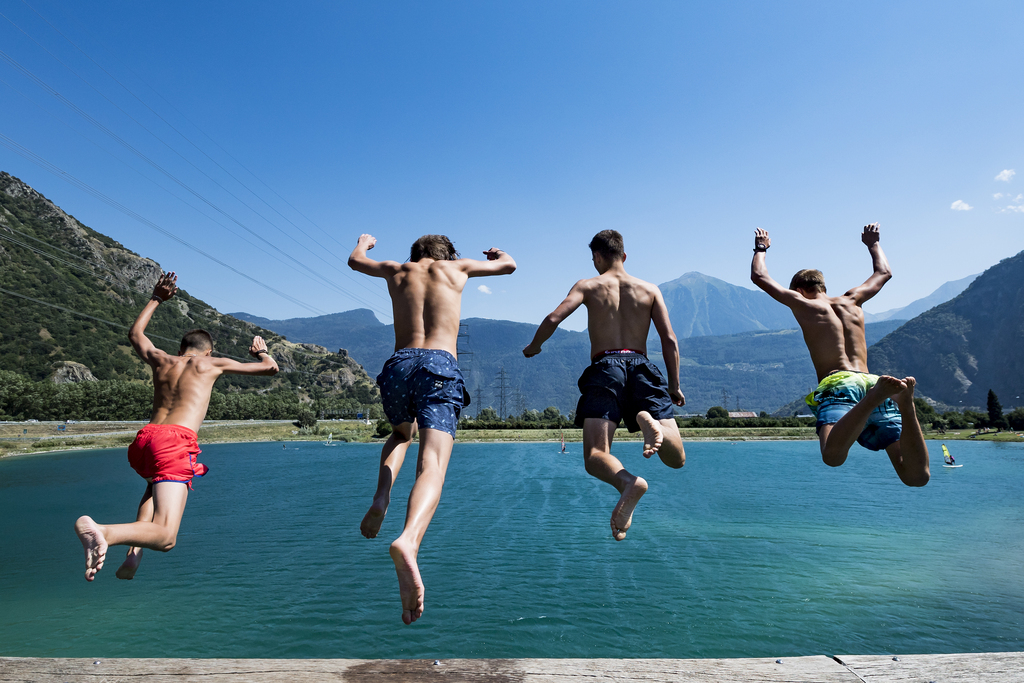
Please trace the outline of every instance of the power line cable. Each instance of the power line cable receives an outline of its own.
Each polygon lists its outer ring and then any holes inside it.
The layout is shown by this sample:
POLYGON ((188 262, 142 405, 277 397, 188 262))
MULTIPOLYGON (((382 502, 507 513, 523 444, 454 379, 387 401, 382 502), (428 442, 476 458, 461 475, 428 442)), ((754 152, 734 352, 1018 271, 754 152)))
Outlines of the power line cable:
MULTIPOLYGON (((0 11, 0 15, 54 59, 119 111, 188 164, 240 203, 299 246, 352 281, 359 283, 377 296, 381 295, 325 259, 319 254, 297 240, 239 197, 185 157, 159 136, 113 101, 75 70, 38 41, 7 16, 0 11)), ((25 4, 68 42, 78 50, 127 92, 230 177, 269 207, 276 212, 275 208, 260 197, 215 160, 196 145, 186 136, 136 95, 48 21, 26 2, 25 4)), ((176 181, 211 206, 261 240, 265 239, 239 221, 217 207, 179 181, 176 181)), ((310 236, 281 213, 277 212, 309 240, 325 251, 331 253, 325 246, 310 236)), ((158 170, 175 179, 162 169, 154 166, 158 170)), ((341 290, 346 295, 355 298, 351 293, 341 290)), ((149 158, 139 157, 153 165, 149 158)), ((281 249, 276 248, 288 257, 293 258, 281 249)), ((4 56, 10 62, 12 58, 4 56)), ((41 79, 36 79, 38 83, 42 83, 41 79)))
POLYGON ((300 261, 270 242, 199 193, 164 168, 51 87, 0 49, 0 57, 16 68, 33 81, 83 118, 133 154, 217 212, 281 254, 296 265, 321 279, 325 284, 354 299, 370 306, 314 270, 307 264, 300 261))
POLYGON ((123 205, 36 154, 0 132, 0 143, 32 162, 144 225, 158 232, 238 275, 271 292, 295 304, 320 315, 326 315, 324 311, 309 305, 237 269, 214 256, 196 247, 178 236, 123 205))

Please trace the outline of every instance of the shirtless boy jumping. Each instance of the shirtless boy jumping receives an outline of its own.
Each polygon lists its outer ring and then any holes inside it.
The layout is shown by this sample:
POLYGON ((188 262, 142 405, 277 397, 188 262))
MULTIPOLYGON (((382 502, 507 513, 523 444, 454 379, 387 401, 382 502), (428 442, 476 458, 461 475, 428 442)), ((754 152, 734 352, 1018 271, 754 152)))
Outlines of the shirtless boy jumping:
POLYGON ((589 474, 615 487, 621 495, 610 517, 614 540, 623 541, 631 524, 634 508, 649 487, 645 480, 628 472, 610 451, 615 430, 622 418, 630 432, 642 431, 644 436, 643 456, 649 458, 656 452, 665 464, 673 468, 683 468, 685 455, 672 404, 682 406, 686 402, 680 388, 678 346, 663 297, 657 286, 630 276, 624 269, 625 254, 622 236, 615 230, 605 230, 595 236, 589 246, 599 276, 577 282, 564 300, 541 324, 532 342, 522 351, 527 358, 540 354, 542 344, 551 337, 558 325, 582 304, 587 307, 592 362, 578 382, 581 393, 574 422, 583 428, 585 468, 589 474), (652 320, 660 337, 668 376, 667 384, 660 371, 646 356, 646 341, 652 320))
POLYGON ((375 261, 366 255, 376 244, 374 236, 361 234, 348 262, 354 270, 386 280, 393 307, 396 350, 377 378, 385 412, 394 430, 382 449, 377 491, 359 529, 366 538, 376 538, 389 505, 391 488, 417 429, 420 438, 416 480, 410 494, 404 531, 390 546, 390 554, 396 568, 403 609, 402 621, 409 625, 424 613, 424 587, 417 564, 417 555, 423 536, 438 505, 461 409, 470 403, 457 362, 457 345, 462 291, 470 277, 510 274, 517 268, 514 259, 496 247, 484 252, 488 260, 461 259, 447 236, 426 234, 412 245, 409 262, 375 261))
POLYGON ((159 277, 152 296, 129 331, 129 339, 136 352, 152 367, 154 388, 153 414, 150 423, 140 431, 128 449, 128 462, 148 483, 134 523, 101 526, 88 516, 79 517, 74 528, 86 552, 86 581, 92 581, 103 565, 109 545, 130 545, 126 559, 116 573, 119 579, 132 579, 141 561, 142 549, 148 548, 165 552, 174 547, 192 478, 206 473, 209 469, 195 460, 199 452, 196 433, 206 415, 214 382, 221 374, 272 375, 278 371, 277 363, 269 356, 264 340, 256 335, 249 351, 260 363, 242 363, 229 359, 212 357, 212 339, 208 332, 198 329, 185 333, 176 357, 155 347, 145 334, 145 330, 159 304, 171 298, 177 290, 174 272, 159 277))
POLYGON ((790 308, 802 330, 819 382, 818 388, 805 399, 817 418, 817 429, 823 461, 834 468, 843 465, 855 440, 870 451, 886 450, 901 481, 909 486, 924 486, 930 479, 928 454, 914 404, 915 377, 898 378, 868 374, 867 355, 862 304, 873 297, 891 277, 889 265, 879 243, 878 223, 863 227, 862 239, 872 257, 873 273, 864 283, 837 297, 828 297, 821 271, 808 269, 797 272, 787 290, 767 275, 766 252, 771 244, 768 232, 759 228, 755 231, 754 252, 751 268, 751 280, 774 299, 790 308))

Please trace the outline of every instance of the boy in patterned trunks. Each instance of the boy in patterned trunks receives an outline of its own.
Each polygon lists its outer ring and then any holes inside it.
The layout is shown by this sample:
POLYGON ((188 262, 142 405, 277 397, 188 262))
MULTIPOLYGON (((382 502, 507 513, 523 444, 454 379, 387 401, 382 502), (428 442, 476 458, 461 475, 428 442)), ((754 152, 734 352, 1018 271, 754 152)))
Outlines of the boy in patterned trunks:
POLYGON ((583 430, 585 469, 593 476, 615 487, 621 494, 611 516, 611 530, 616 541, 623 540, 631 524, 633 511, 649 486, 645 480, 628 472, 620 461, 610 453, 614 433, 621 418, 630 432, 642 431, 644 436, 643 456, 649 458, 655 453, 671 468, 682 468, 686 458, 672 404, 683 406, 686 401, 680 388, 678 346, 661 292, 657 286, 630 276, 624 269, 625 254, 622 236, 615 230, 605 230, 595 236, 589 246, 598 276, 577 282, 562 303, 542 322, 532 342, 522 351, 527 358, 540 354, 542 344, 553 334, 558 325, 581 305, 587 306, 592 365, 585 370, 578 383, 582 394, 577 407, 575 421, 583 430), (660 337, 668 376, 667 384, 658 368, 646 358, 646 342, 652 320, 660 337))
POLYGON ((769 277, 766 266, 766 252, 772 243, 766 231, 758 228, 755 233, 754 252, 751 270, 751 280, 773 298, 791 309, 801 329, 820 383, 806 400, 817 419, 817 430, 823 462, 832 467, 842 466, 854 441, 871 450, 885 450, 902 482, 909 486, 924 486, 930 478, 928 454, 914 404, 915 377, 896 378, 869 374, 862 304, 874 296, 891 277, 889 265, 879 243, 879 229, 877 223, 863 227, 862 240, 872 257, 873 273, 864 283, 839 297, 827 297, 823 274, 816 270, 801 270, 794 276, 788 290, 769 277))
POLYGON ((361 234, 348 262, 354 270, 386 280, 392 301, 397 349, 378 377, 385 412, 394 430, 382 449, 377 491, 359 529, 366 538, 374 538, 378 534, 390 501, 390 491, 412 439, 419 432, 419 449, 416 480, 410 494, 404 531, 389 547, 398 577, 405 625, 417 620, 423 614, 425 589, 417 565, 418 549, 439 501, 453 445, 458 417, 469 401, 457 362, 457 340, 460 318, 461 295, 469 277, 510 274, 517 268, 514 259, 496 247, 483 252, 488 260, 461 259, 448 238, 441 235, 424 235, 412 245, 409 262, 375 261, 366 255, 376 244, 375 237, 361 234))
POLYGON ((152 296, 129 331, 129 339, 136 352, 152 367, 154 388, 153 414, 150 423, 140 431, 128 450, 129 464, 149 483, 138 509, 137 522, 102 526, 86 515, 78 519, 74 527, 86 551, 86 580, 91 581, 103 566, 108 545, 130 545, 126 559, 116 573, 119 579, 132 579, 141 561, 142 549, 148 548, 165 552, 174 547, 192 478, 206 473, 208 468, 195 460, 199 451, 196 433, 206 415, 214 382, 221 374, 272 375, 279 371, 276 362, 268 355, 265 341, 256 335, 249 351, 260 363, 242 363, 229 359, 212 357, 212 338, 205 330, 192 330, 183 337, 178 356, 173 356, 155 347, 145 334, 145 329, 159 304, 171 298, 177 290, 174 272, 159 277, 152 296))

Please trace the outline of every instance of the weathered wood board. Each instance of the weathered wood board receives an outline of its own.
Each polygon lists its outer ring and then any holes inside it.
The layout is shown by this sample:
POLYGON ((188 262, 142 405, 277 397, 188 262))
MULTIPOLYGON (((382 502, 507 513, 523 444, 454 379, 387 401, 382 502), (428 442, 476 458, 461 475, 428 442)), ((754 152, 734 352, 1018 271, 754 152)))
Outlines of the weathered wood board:
POLYGON ((0 658, 0 683, 18 682, 47 683, 191 683, 285 682, 400 683, 619 683, 627 681, 702 683, 957 683, 977 682, 1024 683, 1024 652, 930 655, 870 655, 786 657, 779 659, 477 659, 433 660, 195 659, 117 659, 0 658))
POLYGON ((919 655, 899 655, 895 661, 892 655, 837 655, 836 660, 850 667, 865 683, 1020 683, 1024 682, 1024 652, 1003 652, 999 653, 974 653, 919 655))

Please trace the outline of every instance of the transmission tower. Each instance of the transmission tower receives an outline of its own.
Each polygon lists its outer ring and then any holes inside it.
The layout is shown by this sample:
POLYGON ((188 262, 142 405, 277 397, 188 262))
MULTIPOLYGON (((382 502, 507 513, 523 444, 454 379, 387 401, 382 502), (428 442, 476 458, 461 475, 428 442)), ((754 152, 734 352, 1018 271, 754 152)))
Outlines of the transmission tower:
POLYGON ((726 410, 728 410, 728 404, 729 394, 725 388, 721 389, 722 403, 722 407, 726 410))
POLYGON ((480 412, 483 408, 483 391, 482 387, 478 386, 476 390, 476 404, 477 408, 476 413, 479 417, 480 412))
POLYGON ((459 366, 464 378, 468 378, 472 370, 473 353, 469 341, 469 331, 468 324, 464 322, 460 322, 459 330, 457 338, 457 359, 459 366))
POLYGON ((503 365, 502 366, 496 378, 496 383, 493 387, 498 390, 499 396, 499 409, 498 414, 500 419, 505 419, 507 410, 507 400, 510 396, 510 392, 511 388, 509 382, 509 377, 503 365))

